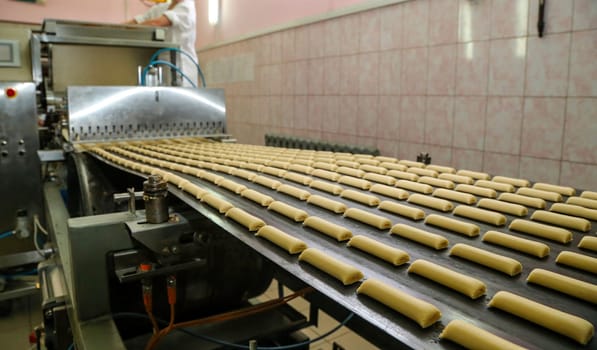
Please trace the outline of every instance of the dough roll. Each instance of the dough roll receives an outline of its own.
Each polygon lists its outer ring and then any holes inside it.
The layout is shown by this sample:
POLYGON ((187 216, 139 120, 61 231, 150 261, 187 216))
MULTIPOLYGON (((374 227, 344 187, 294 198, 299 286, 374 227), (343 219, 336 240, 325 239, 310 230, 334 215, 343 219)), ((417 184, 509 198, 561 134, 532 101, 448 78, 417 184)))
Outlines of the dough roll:
POLYGON ((415 174, 421 177, 422 176, 432 177, 436 178, 439 174, 436 171, 423 168, 416 167, 412 167, 406 170, 408 171, 406 172, 415 174))
POLYGON ((597 305, 597 285, 583 281, 550 271, 537 268, 532 270, 527 279, 527 282, 537 284, 547 288, 555 290, 560 292, 589 302, 597 305))
POLYGON ((208 181, 212 183, 216 184, 225 178, 216 174, 212 173, 206 171, 206 172, 203 173, 201 179, 208 181))
POLYGON ((408 167, 402 164, 387 162, 382 162, 379 166, 383 167, 389 171, 392 170, 402 171, 405 172, 408 168, 408 167))
POLYGON ((514 186, 510 184, 506 184, 492 181, 484 180, 478 180, 475 182, 475 186, 493 189, 500 192, 506 192, 513 193, 515 190, 514 186))
POLYGON ((474 179, 470 177, 466 176, 459 175, 446 173, 443 173, 438 176, 439 180, 440 179, 448 180, 459 184, 466 184, 471 185, 474 183, 474 179))
POLYGON ((287 170, 290 165, 290 163, 288 162, 275 160, 271 160, 267 165, 271 167, 279 168, 287 170))
POLYGON ((588 199, 597 200, 597 192, 593 191, 583 191, 580 196, 580 197, 588 199))
POLYGON ((422 328, 426 328, 432 325, 441 318, 441 314, 440 310, 431 304, 418 298, 414 297, 399 289, 390 286, 376 279, 367 279, 357 288, 357 293, 366 295, 380 302, 415 322, 422 328))
POLYGON ((300 184, 303 185, 307 186, 314 180, 310 177, 290 171, 285 174, 284 174, 283 178, 300 184))
POLYGON ((226 216, 232 219, 242 225, 246 227, 249 231, 254 232, 252 231, 257 231, 265 225, 264 221, 254 216, 239 208, 231 208, 226 212, 226 216))
POLYGON ((517 260, 468 245, 459 243, 453 246, 449 254, 465 259, 490 268, 504 273, 510 276, 514 276, 520 274, 522 270, 522 264, 517 260))
POLYGON ((409 273, 413 273, 432 280, 449 288, 457 291, 467 296, 472 299, 477 299, 486 293, 486 285, 481 281, 428 261, 421 259, 419 259, 412 263, 408 270, 409 273))
POLYGON ((406 180, 400 180, 396 182, 396 187, 402 188, 408 190, 425 194, 431 194, 433 191, 433 187, 429 185, 406 180))
POLYGON ((270 205, 275 200, 271 197, 263 194, 257 191, 250 189, 245 189, 245 190, 241 192, 241 196, 259 204, 262 206, 266 207, 270 205))
MULTIPOLYGON (((336 164, 340 167, 353 168, 355 169, 359 167, 360 165, 360 163, 353 161, 345 159, 338 159, 337 157, 336 164)), ((336 171, 338 170, 337 168, 336 171)))
POLYGON ((522 217, 526 216, 528 213, 528 209, 524 206, 517 204, 511 203, 507 203, 497 200, 486 198, 479 200, 478 207, 517 216, 522 217))
POLYGON ((425 168, 425 164, 421 162, 412 161, 403 159, 404 160, 400 160, 399 163, 400 164, 404 165, 410 168, 411 167, 425 168))
POLYGON ((448 212, 453 209, 453 205, 451 202, 441 199, 431 197, 418 194, 413 194, 408 198, 407 202, 420 205, 434 209, 444 212, 448 212))
POLYGON ((542 258, 550 254, 550 250, 549 246, 543 243, 518 237, 508 234, 496 231, 488 231, 483 235, 482 241, 498 245, 531 255, 542 258))
POLYGON ((288 170, 303 173, 309 175, 315 170, 313 167, 307 165, 297 164, 291 163, 288 168, 288 170))
POLYGON ((543 209, 546 207, 546 203, 544 199, 524 196, 516 194, 508 193, 503 193, 499 196, 498 200, 522 205, 530 207, 539 209, 543 209))
POLYGON ((274 201, 268 206, 268 210, 274 211, 291 219, 296 222, 302 222, 309 216, 307 212, 292 206, 280 201, 274 201))
POLYGON ((274 190, 281 186, 281 182, 276 180, 271 179, 267 177, 259 175, 259 176, 254 177, 252 181, 255 183, 274 190))
POLYGON ((494 295, 488 305, 490 307, 494 307, 549 329, 555 332, 571 338, 584 345, 587 344, 594 334, 594 327, 591 323, 584 319, 576 316, 542 304, 506 291, 500 291, 494 295))
POLYGON ((484 188, 476 186, 464 184, 460 184, 456 186, 455 190, 461 192, 469 193, 475 195, 490 198, 496 198, 498 193, 494 190, 489 188, 484 188))
POLYGON ((391 221, 385 217, 368 212, 360 209, 354 208, 349 208, 344 212, 344 217, 350 218, 372 226, 381 230, 385 229, 389 229, 392 225, 391 221))
POLYGON ((338 185, 329 183, 324 181, 314 180, 309 186, 312 188, 324 191, 335 195, 339 195, 344 189, 344 188, 338 185))
POLYGON ((492 181, 502 183, 509 184, 518 187, 528 187, 530 186, 530 182, 528 180, 524 179, 515 178, 500 176, 494 176, 492 180, 492 181))
POLYGON ((350 239, 350 240, 347 244, 348 246, 357 248, 368 253, 388 262, 396 266, 402 265, 410 260, 409 254, 404 251, 382 243, 368 237, 360 235, 357 235, 350 239))
POLYGON ((183 185, 183 190, 193 195, 196 199, 200 199, 205 195, 209 193, 208 191, 194 184, 189 182, 189 183, 183 185))
POLYGON ((437 178, 426 176, 424 176, 419 178, 418 182, 420 183, 427 184, 432 186, 439 187, 447 189, 454 189, 455 187, 454 183, 452 181, 439 179, 437 178))
POLYGON ((468 170, 460 170, 455 173, 458 175, 466 176, 479 180, 488 180, 491 178, 489 174, 481 172, 472 171, 468 170))
POLYGON ((354 168, 342 166, 340 166, 340 167, 336 169, 336 172, 340 174, 346 175, 358 178, 362 178, 364 176, 365 172, 362 170, 354 168))
POLYGON ((352 238, 352 232, 344 227, 330 222, 315 216, 311 216, 303 221, 303 226, 308 227, 327 235, 335 239, 340 242, 345 241, 352 238))
POLYGON ((311 166, 314 168, 326 170, 333 172, 339 167, 333 163, 332 163, 317 161, 318 162, 314 162, 311 166))
POLYGON ((396 183, 396 179, 393 177, 385 175, 383 175, 375 173, 366 173, 363 177, 364 180, 367 180, 387 185, 394 186, 396 183))
POLYGON ((555 203, 550 207, 550 211, 564 214, 573 216, 580 217, 594 221, 597 221, 597 210, 593 209, 590 209, 575 205, 560 203, 555 203))
POLYGON ((339 195, 343 198, 349 199, 357 202, 365 204, 369 206, 377 206, 380 202, 379 198, 375 196, 365 194, 357 191, 351 190, 345 190, 339 195))
POLYGON ((532 188, 535 189, 552 192, 558 193, 562 195, 568 196, 572 196, 576 195, 576 191, 574 188, 565 186, 561 186, 544 183, 535 183, 532 188))
POLYGON ((432 214, 427 216, 425 220, 425 224, 432 225, 470 237, 475 237, 479 235, 481 229, 477 225, 462 221, 435 214, 432 214))
POLYGON ((356 157, 357 163, 358 161, 361 165, 359 166, 366 165, 376 166, 380 164, 380 161, 374 159, 362 157, 356 157))
POLYGON ((386 196, 400 200, 404 200, 408 198, 410 193, 404 190, 393 187, 388 186, 381 184, 375 184, 370 188, 370 192, 381 194, 386 196))
POLYGON ((289 185, 284 184, 279 186, 276 190, 278 192, 286 194, 296 198, 302 201, 304 201, 309 198, 310 194, 310 192, 306 191, 290 185, 289 185))
POLYGON ((539 221, 547 223, 580 231, 587 232, 591 230, 591 222, 585 219, 559 214, 547 211, 537 210, 539 211, 535 211, 531 217, 532 220, 539 221))
POLYGON ((319 250, 314 248, 308 248, 301 253, 299 257, 299 261, 304 261, 314 266, 339 280, 345 285, 349 285, 359 281, 364 277, 363 273, 355 267, 337 259, 331 257, 319 250))
POLYGON ((442 339, 447 339, 456 343, 467 349, 474 350, 524 350, 525 348, 517 345, 503 338, 497 336, 483 329, 461 320, 453 320, 447 325, 439 336, 442 339))
POLYGON ((393 157, 381 156, 376 156, 375 159, 382 163, 386 162, 389 163, 397 163, 398 161, 398 159, 393 157))
POLYGON ((338 183, 347 185, 358 188, 362 190, 368 190, 371 188, 372 184, 368 181, 363 179, 357 178, 350 176, 342 176, 338 179, 338 183))
POLYGON ((464 205, 459 205, 454 209, 453 214, 459 216, 483 222, 497 226, 501 226, 505 225, 506 221, 506 217, 502 214, 487 210, 468 206, 464 205))
POLYGON ((391 233, 427 246, 428 246, 437 250, 441 250, 447 248, 449 244, 449 242, 445 237, 409 226, 404 224, 397 224, 392 227, 390 233, 391 233))
POLYGON ((268 166, 264 166, 261 170, 261 172, 266 174, 278 177, 283 177, 283 175, 287 172, 286 170, 268 166))
POLYGON ((530 221, 520 219, 516 219, 512 221, 509 227, 510 230, 517 231, 529 234, 535 236, 551 240, 562 243, 569 243, 572 239, 572 233, 568 230, 551 226, 530 221))
POLYGON ((374 173, 382 175, 384 175, 386 174, 388 170, 385 168, 380 166, 376 166, 367 164, 362 164, 359 168, 359 169, 369 173, 374 173))
POLYGON ((247 187, 236 182, 226 179, 221 180, 217 185, 230 191, 236 193, 234 194, 239 194, 245 190, 247 189, 247 187))
POLYGON ((386 175, 394 177, 398 179, 410 181, 415 182, 419 179, 419 176, 415 174, 406 172, 407 171, 394 170, 390 170, 386 175))
POLYGON ((463 203, 470 205, 476 203, 477 199, 474 195, 455 191, 441 188, 435 190, 432 194, 432 196, 444 199, 451 200, 463 203))
POLYGON ((296 254, 301 252, 307 248, 307 244, 303 241, 292 236, 272 226, 263 226, 255 235, 266 239, 287 251, 291 254, 296 254))
POLYGON ((348 207, 344 203, 332 200, 322 196, 316 195, 312 195, 307 199, 307 203, 318 206, 325 209, 329 210, 335 213, 344 213, 348 207))
POLYGON ((556 258, 556 263, 572 267, 592 273, 597 275, 597 259, 589 256, 568 251, 562 251, 556 258))
POLYGON ((569 197, 566 202, 567 204, 576 205, 591 209, 597 209, 597 200, 587 198, 579 197, 569 197))
POLYGON ((312 171, 311 176, 313 176, 332 181, 337 181, 342 176, 338 174, 338 173, 321 169, 316 169, 312 171))
POLYGON ((431 164, 426 166, 426 169, 433 170, 439 173, 445 173, 454 174, 456 173, 456 169, 452 167, 436 165, 435 164, 431 164))
POLYGON ((580 248, 597 252, 597 237, 590 236, 586 236, 581 239, 581 240, 578 245, 579 249, 580 248))
POLYGON ((209 193, 204 195, 201 198, 201 202, 203 202, 216 209, 222 214, 227 213, 230 209, 234 207, 234 205, 212 194, 209 193))
POLYGON ((531 188, 523 187, 517 190, 516 193, 517 194, 525 196, 539 198, 550 201, 555 202, 562 202, 562 197, 559 193, 541 190, 531 188))
POLYGON ((391 201, 382 201, 378 208, 385 211, 389 212, 405 217, 415 220, 415 221, 425 219, 425 213, 423 210, 404 205, 391 201))

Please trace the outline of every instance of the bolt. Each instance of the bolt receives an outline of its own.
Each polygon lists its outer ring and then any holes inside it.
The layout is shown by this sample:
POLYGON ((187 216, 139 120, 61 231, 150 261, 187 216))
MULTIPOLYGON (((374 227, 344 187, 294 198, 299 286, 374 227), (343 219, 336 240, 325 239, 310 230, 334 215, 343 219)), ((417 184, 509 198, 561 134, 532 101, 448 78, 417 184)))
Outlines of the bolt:
POLYGON ((178 254, 180 251, 178 246, 172 246, 170 249, 170 251, 174 254, 178 254))
POLYGON ((23 145, 25 143, 24 139, 21 139, 18 141, 19 145, 23 145))

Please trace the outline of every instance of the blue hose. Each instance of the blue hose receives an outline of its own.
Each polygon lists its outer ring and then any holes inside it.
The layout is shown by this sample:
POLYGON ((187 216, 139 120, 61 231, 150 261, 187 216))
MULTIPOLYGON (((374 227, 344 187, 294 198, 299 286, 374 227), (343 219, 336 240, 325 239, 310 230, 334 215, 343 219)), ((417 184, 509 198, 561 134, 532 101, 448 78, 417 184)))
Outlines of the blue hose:
POLYGON ((197 69, 199 77, 200 77, 202 82, 202 85, 205 89, 206 85, 205 78, 198 62, 187 52, 177 48, 162 48, 155 52, 150 59, 150 61, 155 61, 161 53, 169 51, 173 51, 178 52, 188 57, 195 65, 197 69))
POLYGON ((143 69, 141 79, 142 77, 142 82, 141 80, 142 85, 146 85, 146 76, 147 72, 152 66, 157 64, 164 65, 171 67, 173 69, 189 82, 195 89, 196 87, 195 83, 176 66, 170 62, 161 60, 156 60, 158 61, 153 61, 143 69))
POLYGON ((14 233, 14 231, 10 231, 0 234, 0 239, 2 239, 12 236, 14 233))

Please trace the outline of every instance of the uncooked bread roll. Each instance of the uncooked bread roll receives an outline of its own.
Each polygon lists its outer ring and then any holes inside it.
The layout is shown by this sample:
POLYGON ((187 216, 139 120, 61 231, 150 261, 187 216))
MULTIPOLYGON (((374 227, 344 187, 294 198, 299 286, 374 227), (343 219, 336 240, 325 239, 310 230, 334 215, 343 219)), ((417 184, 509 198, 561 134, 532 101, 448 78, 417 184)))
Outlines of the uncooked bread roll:
POLYGON ((460 216, 479 221, 483 222, 497 226, 501 226, 505 225, 506 221, 506 217, 504 215, 491 211, 468 206, 464 205, 459 205, 453 210, 454 215, 460 216))
POLYGON ((405 172, 408 168, 406 165, 395 163, 385 162, 383 162, 378 166, 386 168, 388 170, 396 170, 405 172))
POLYGON ((459 233, 465 235, 469 237, 475 237, 479 235, 480 230, 479 226, 469 223, 439 215, 431 214, 426 217, 425 224, 436 226, 451 231, 459 233))
POLYGON ((392 225, 391 221, 388 219, 379 215, 374 214, 360 209, 354 208, 350 208, 345 211, 344 216, 364 223, 377 228, 381 230, 384 229, 389 229, 392 225))
POLYGON ((446 173, 443 173, 438 176, 439 179, 449 180, 455 183, 472 185, 474 183, 474 179, 470 177, 466 176, 459 175, 446 173))
POLYGON ((397 224, 392 227, 390 233, 391 233, 416 242, 433 248, 439 250, 447 248, 449 244, 449 242, 445 237, 409 226, 404 224, 397 224))
POLYGON ((454 174, 456 173, 456 169, 451 167, 445 166, 443 166, 431 164, 426 166, 426 169, 431 170, 433 170, 439 173, 443 173, 454 174))
POLYGON ((385 168, 380 166, 376 166, 367 164, 364 164, 360 166, 359 169, 365 171, 365 172, 374 173, 382 175, 384 175, 386 174, 388 170, 385 168))
POLYGON ((375 173, 366 173, 363 177, 364 180, 367 180, 382 184, 394 186, 396 183, 396 179, 393 177, 385 175, 383 175, 375 173))
POLYGON ((512 276, 520 274, 522 270, 522 266, 520 262, 514 259, 468 245, 459 243, 453 246, 449 254, 468 260, 512 276))
POLYGON ((209 193, 208 191, 194 184, 189 182, 188 184, 183 185, 183 190, 195 196, 195 198, 200 199, 205 195, 209 193))
POLYGON ((299 261, 304 261, 314 266, 341 281, 345 285, 350 285, 360 280, 364 277, 362 272, 355 267, 339 260, 331 257, 319 250, 314 248, 309 248, 304 250, 299 257, 299 261))
POLYGON ((361 178, 364 176, 365 172, 362 170, 349 167, 341 166, 340 167, 336 169, 336 172, 340 174, 347 175, 357 178, 361 178))
POLYGON ((345 204, 337 201, 332 200, 322 196, 316 195, 312 195, 307 199, 307 203, 315 205, 331 211, 335 213, 344 213, 347 208, 345 204))
POLYGON ((549 246, 543 243, 526 239, 496 231, 487 231, 482 239, 483 241, 498 245, 518 251, 541 258, 542 258, 550 254, 550 250, 549 246))
POLYGON ((597 305, 597 285, 583 281, 550 271, 536 268, 529 275, 526 282, 534 283, 572 296, 592 303, 597 305))
POLYGON ((277 168, 268 166, 263 166, 265 167, 261 168, 261 172, 266 174, 271 175, 278 177, 283 177, 283 175, 288 171, 281 169, 277 168))
POLYGON ((257 231, 265 225, 264 221, 254 216, 239 208, 230 208, 226 213, 226 217, 229 217, 240 224, 246 227, 249 231, 254 232, 252 231, 257 231))
POLYGON ((562 202, 562 197, 559 193, 541 190, 523 187, 517 190, 516 194, 519 194, 525 196, 539 198, 550 201, 555 202, 562 202))
POLYGON ((224 200, 217 197, 213 194, 206 194, 201 197, 201 202, 205 202, 206 203, 210 206, 216 209, 222 214, 223 214, 230 210, 230 209, 234 207, 234 205, 224 200))
POLYGON ((439 175, 437 171, 422 168, 414 167, 407 169, 407 173, 411 173, 415 174, 419 176, 424 176, 436 178, 439 175))
POLYGON ((597 252, 597 237, 588 236, 584 236, 581 240, 578 245, 579 248, 590 250, 597 252))
POLYGON ((271 160, 267 165, 270 167, 280 168, 283 169, 287 170, 289 168, 290 164, 289 162, 275 160, 271 160))
POLYGON ((247 189, 247 187, 236 182, 226 179, 222 179, 224 180, 219 181, 217 185, 237 194, 239 194, 245 190, 247 189))
POLYGON ((516 204, 511 203, 507 203, 497 200, 485 198, 479 201, 478 207, 495 211, 503 212, 504 213, 521 217, 528 215, 528 209, 524 206, 516 204))
POLYGON ((201 177, 202 179, 213 183, 216 184, 224 179, 223 177, 209 172, 204 172, 201 177))
POLYGON ((440 188, 435 190, 432 194, 432 196, 445 199, 452 200, 468 204, 474 204, 477 200, 475 196, 471 194, 459 192, 446 189, 440 188))
POLYGON ((560 193, 559 194, 567 196, 573 196, 576 194, 576 190, 574 188, 565 186, 560 186, 544 183, 535 183, 532 188, 545 191, 560 193))
POLYGON ((597 200, 597 192, 591 191, 583 191, 580 196, 580 197, 588 199, 597 200))
POLYGON ((410 167, 424 168, 425 166, 425 164, 421 162, 417 162, 403 159, 404 160, 400 160, 399 163, 400 164, 410 167))
POLYGON ((549 211, 580 217, 594 221, 597 221, 597 210, 594 209, 590 209, 575 205, 560 203, 555 203, 550 207, 549 211))
POLYGON ((271 210, 283 215, 297 222, 302 222, 309 216, 307 212, 303 210, 294 207, 285 203, 278 201, 274 201, 268 206, 268 210, 271 210))
POLYGON ((408 180, 409 181, 416 182, 419 178, 419 176, 415 174, 397 170, 390 170, 386 175, 394 177, 398 179, 408 180))
POLYGON ((455 187, 456 192, 457 191, 458 191, 472 194, 484 197, 491 198, 495 198, 497 197, 497 193, 494 189, 484 188, 476 186, 464 184, 460 184, 455 187))
POLYGON ((357 191, 351 190, 345 190, 341 193, 341 197, 365 204, 369 206, 377 206, 380 202, 379 198, 374 196, 365 194, 357 191))
POLYGON ((474 179, 481 180, 488 180, 491 178, 489 174, 481 172, 472 171, 468 170, 458 170, 456 173, 457 175, 468 176, 474 179))
POLYGON ((286 194, 301 200, 303 201, 309 198, 310 194, 310 192, 301 189, 290 185, 282 184, 284 185, 281 185, 276 189, 278 192, 286 194))
POLYGON ((381 162, 375 159, 364 158, 360 157, 356 157, 357 162, 358 162, 363 165, 365 165, 378 166, 380 163, 381 162))
POLYGON ((316 169, 312 171, 311 175, 317 177, 332 181, 336 181, 342 176, 338 174, 338 173, 321 169, 316 169))
POLYGON ((509 227, 510 230, 522 232, 539 237, 555 241, 562 243, 569 243, 572 239, 572 233, 568 230, 551 226, 530 221, 520 219, 516 219, 512 221, 509 227))
POLYGON ((559 214, 547 211, 538 210, 533 213, 531 217, 532 220, 539 221, 559 226, 577 230, 584 232, 590 231, 591 227, 590 221, 581 218, 573 217, 567 215, 559 214))
POLYGON ((501 291, 496 293, 487 306, 497 308, 549 329, 553 331, 571 338, 584 345, 587 344, 594 334, 594 326, 586 320, 576 316, 542 304, 506 291, 501 291))
POLYGON ((315 169, 312 167, 307 165, 299 164, 295 164, 293 163, 289 165, 288 170, 293 171, 294 171, 310 175, 315 169))
POLYGON ((301 240, 294 237, 272 226, 264 226, 256 232, 256 236, 262 237, 279 246, 287 251, 291 254, 296 254, 301 252, 307 248, 307 244, 301 240))
POLYGON ((289 171, 282 177, 285 179, 301 184, 306 186, 310 184, 313 180, 311 177, 289 171))
POLYGON ((376 279, 367 279, 357 288, 357 293, 366 295, 382 303, 414 321, 422 328, 426 328, 432 325, 441 318, 441 312, 433 305, 410 295, 396 288, 390 286, 376 279))
POLYGON ((500 176, 494 176, 492 180, 492 181, 502 183, 509 184, 518 187, 529 187, 531 183, 527 180, 523 179, 515 178, 500 176))
POLYGON ((324 191, 335 195, 339 195, 344 189, 344 188, 338 185, 329 183, 324 181, 314 180, 309 186, 312 188, 324 191))
POLYGON ((510 184, 506 184, 492 181, 484 180, 478 180, 475 182, 475 186, 486 188, 494 189, 494 190, 502 192, 507 192, 511 193, 515 191, 515 187, 510 184))
POLYGON ((455 186, 453 182, 448 180, 444 180, 432 177, 426 176, 424 176, 419 178, 418 182, 421 183, 430 185, 447 189, 451 189, 455 188, 455 186))
POLYGON ((508 193, 503 193, 499 196, 498 200, 522 205, 539 209, 543 209, 546 207, 546 203, 544 199, 524 196, 516 194, 508 193))
POLYGON ((245 189, 245 190, 241 192, 241 196, 245 198, 249 199, 265 207, 269 206, 274 200, 272 197, 263 194, 257 191, 250 189, 245 189))
POLYGON ((344 184, 364 190, 369 190, 372 185, 369 181, 362 179, 357 178, 350 176, 348 176, 344 175, 346 176, 342 176, 338 179, 338 183, 344 184))
POLYGON ((597 259, 589 256, 568 251, 563 251, 556 257, 556 263, 569 266, 596 274, 597 274, 597 259))
POLYGON ((321 162, 317 161, 319 162, 314 162, 312 165, 313 167, 318 169, 322 169, 334 172, 338 167, 338 166, 333 163, 321 162))
POLYGON ((398 161, 398 159, 393 157, 381 156, 377 156, 374 158, 380 162, 397 163, 398 161))
POLYGON ((304 227, 309 227, 336 239, 338 241, 344 241, 350 239, 352 236, 352 232, 344 227, 330 222, 315 216, 309 216, 303 223, 304 227))
POLYGON ((597 200, 589 199, 590 198, 576 197, 569 197, 566 202, 567 204, 576 205, 584 207, 591 209, 597 209, 597 200))
POLYGON ((396 188, 380 184, 375 184, 370 188, 370 192, 372 192, 384 195, 393 198, 401 200, 405 200, 409 197, 409 193, 408 192, 401 189, 396 188))
POLYGON ((439 336, 442 339, 448 339, 460 345, 464 348, 472 350, 525 350, 526 348, 517 345, 507 340, 497 336, 492 333, 461 320, 453 320, 447 325, 439 336))
POLYGON ((410 203, 416 204, 424 206, 435 209, 440 211, 447 212, 451 211, 453 209, 453 205, 451 202, 441 199, 426 196, 418 194, 413 194, 406 200, 410 203))
POLYGON ((276 180, 271 179, 267 177, 259 175, 259 176, 254 177, 252 181, 255 183, 274 190, 281 186, 281 182, 276 180))
POLYGON ((417 208, 412 207, 404 205, 391 201, 382 201, 379 205, 378 209, 386 211, 415 220, 415 221, 424 219, 425 215, 424 211, 417 208))
POLYGON ((412 263, 407 272, 416 274, 432 280, 435 282, 457 291, 473 299, 477 299, 486 293, 486 285, 480 280, 470 277, 434 263, 421 259, 419 259, 412 263))
MULTIPOLYGON (((348 160, 343 160, 341 159, 336 161, 336 165, 340 166, 338 167, 352 168, 357 169, 360 165, 360 163, 348 160)), ((338 170, 337 168, 336 171, 338 170)))
POLYGON ((404 251, 382 243, 368 237, 360 235, 357 235, 350 239, 350 240, 347 244, 348 246, 357 248, 388 262, 395 266, 399 266, 409 261, 411 257, 404 251))

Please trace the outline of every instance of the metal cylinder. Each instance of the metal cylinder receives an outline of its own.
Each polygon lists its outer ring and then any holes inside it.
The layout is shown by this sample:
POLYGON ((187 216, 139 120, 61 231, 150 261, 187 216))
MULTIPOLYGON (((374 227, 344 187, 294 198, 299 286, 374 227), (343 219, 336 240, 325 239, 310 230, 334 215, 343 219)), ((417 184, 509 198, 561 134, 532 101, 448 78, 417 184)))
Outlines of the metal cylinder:
POLYGON ((160 175, 150 175, 147 181, 143 182, 143 191, 144 189, 143 198, 145 203, 146 219, 148 223, 156 224, 165 222, 169 219, 168 208, 166 200, 167 192, 167 184, 160 175))

